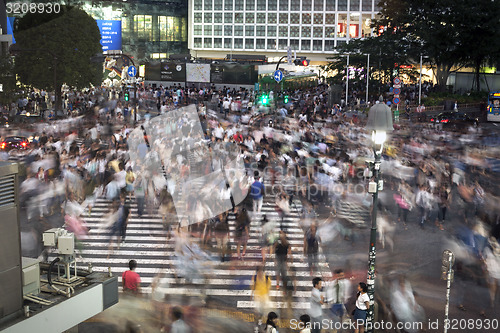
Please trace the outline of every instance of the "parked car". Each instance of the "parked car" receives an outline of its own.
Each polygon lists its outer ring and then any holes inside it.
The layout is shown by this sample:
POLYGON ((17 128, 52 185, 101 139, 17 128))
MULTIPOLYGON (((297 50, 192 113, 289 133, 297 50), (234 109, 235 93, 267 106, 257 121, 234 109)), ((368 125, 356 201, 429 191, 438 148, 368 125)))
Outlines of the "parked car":
POLYGON ((440 124, 444 126, 453 127, 466 126, 470 125, 477 126, 479 123, 479 119, 475 115, 471 115, 466 113, 458 112, 443 112, 430 119, 431 123, 440 124))
POLYGON ((29 148, 29 142, 27 138, 26 137, 16 136, 9 136, 11 137, 6 137, 4 141, 0 142, 0 150, 3 151, 7 152, 15 149, 20 150, 25 150, 29 148))

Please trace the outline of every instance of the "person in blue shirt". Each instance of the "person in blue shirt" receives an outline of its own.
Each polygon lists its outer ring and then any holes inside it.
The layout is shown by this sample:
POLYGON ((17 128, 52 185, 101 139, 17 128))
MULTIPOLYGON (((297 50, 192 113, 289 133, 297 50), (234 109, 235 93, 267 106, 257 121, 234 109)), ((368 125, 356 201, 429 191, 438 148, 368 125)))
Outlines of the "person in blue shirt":
POLYGON ((250 192, 250 196, 253 200, 253 212, 254 214, 259 213, 262 211, 261 210, 263 202, 263 198, 265 189, 263 184, 259 181, 259 172, 255 170, 254 175, 255 180, 251 186, 250 192))

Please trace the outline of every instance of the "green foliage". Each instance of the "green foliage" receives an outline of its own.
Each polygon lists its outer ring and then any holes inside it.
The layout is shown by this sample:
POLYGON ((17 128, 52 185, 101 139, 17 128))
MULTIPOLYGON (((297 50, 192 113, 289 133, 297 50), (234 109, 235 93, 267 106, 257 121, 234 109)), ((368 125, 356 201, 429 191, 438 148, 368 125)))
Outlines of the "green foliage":
POLYGON ((102 65, 89 62, 90 57, 101 51, 100 38, 100 33, 95 20, 81 9, 73 7, 61 6, 62 10, 57 14, 34 14, 28 13, 22 18, 16 21, 15 33, 18 51, 15 62, 15 71, 19 76, 20 81, 38 88, 57 91, 60 95, 60 89, 63 83, 79 89, 100 83, 102 72, 102 65), (57 83, 54 83, 54 66, 56 66, 57 83))
POLYGON ((473 104, 483 102, 487 99, 488 92, 480 92, 474 91, 465 95, 461 95, 443 92, 438 92, 429 94, 429 96, 425 98, 422 98, 422 103, 427 106, 431 106, 442 105, 446 101, 457 101, 459 105, 464 104, 473 104))

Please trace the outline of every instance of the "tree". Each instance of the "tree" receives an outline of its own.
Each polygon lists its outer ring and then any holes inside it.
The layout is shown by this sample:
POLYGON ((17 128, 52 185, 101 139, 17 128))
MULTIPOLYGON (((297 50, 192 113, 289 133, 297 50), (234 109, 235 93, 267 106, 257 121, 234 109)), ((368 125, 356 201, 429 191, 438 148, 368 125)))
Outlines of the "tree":
MULTIPOLYGON (((468 0, 381 0, 379 5, 381 9, 378 18, 371 24, 374 31, 380 32, 377 36, 358 41, 350 41, 349 45, 354 42, 357 52, 371 54, 374 58, 378 55, 384 58, 379 60, 382 77, 386 77, 391 71, 391 64, 419 63, 421 55, 430 64, 436 78, 438 87, 445 91, 449 74, 465 66, 472 66, 476 68, 476 81, 479 86, 479 68, 486 60, 498 58, 498 45, 500 41, 500 29, 497 28, 500 6, 499 2, 488 0, 478 0, 473 4, 468 0)), ((339 52, 349 51, 350 46, 340 47, 339 52)))
POLYGON ((4 104, 6 105, 11 102, 15 98, 16 82, 14 72, 14 66, 13 62, 12 57, 4 55, 0 55, 0 82, 2 85, 2 92, 0 92, 0 104, 4 104))
POLYGON ((17 21, 14 29, 17 43, 14 49, 16 50, 15 71, 19 76, 20 82, 42 89, 55 90, 56 100, 56 109, 61 109, 61 88, 63 83, 78 89, 99 84, 102 76, 102 68, 100 64, 90 62, 90 58, 101 51, 100 38, 100 33, 95 20, 81 9, 62 5, 60 13, 43 14, 39 13, 32 14, 28 13, 17 21))

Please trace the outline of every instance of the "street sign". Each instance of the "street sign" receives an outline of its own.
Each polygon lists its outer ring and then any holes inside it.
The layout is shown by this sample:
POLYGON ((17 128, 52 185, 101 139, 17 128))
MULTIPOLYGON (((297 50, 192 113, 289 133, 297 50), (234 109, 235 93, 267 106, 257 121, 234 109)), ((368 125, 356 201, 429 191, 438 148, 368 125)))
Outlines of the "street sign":
POLYGON ((280 70, 276 70, 273 75, 275 80, 279 83, 280 82, 283 80, 283 72, 280 70))
POLYGON ((401 82, 400 78, 399 77, 395 77, 393 80, 393 82, 395 85, 399 85, 401 82))
POLYGON ((401 89, 399 88, 395 88, 393 91, 394 95, 399 95, 401 93, 401 89))
POLYGON ((137 70, 135 66, 129 66, 127 72, 128 76, 131 77, 135 77, 137 74, 137 70))
POLYGON ((401 88, 401 84, 394 84, 393 87, 395 89, 400 89, 401 88))
POLYGON ((399 105, 400 101, 399 97, 395 97, 394 99, 393 97, 393 103, 397 105, 398 103, 399 105))

